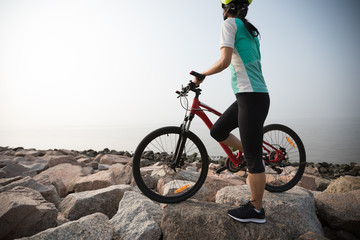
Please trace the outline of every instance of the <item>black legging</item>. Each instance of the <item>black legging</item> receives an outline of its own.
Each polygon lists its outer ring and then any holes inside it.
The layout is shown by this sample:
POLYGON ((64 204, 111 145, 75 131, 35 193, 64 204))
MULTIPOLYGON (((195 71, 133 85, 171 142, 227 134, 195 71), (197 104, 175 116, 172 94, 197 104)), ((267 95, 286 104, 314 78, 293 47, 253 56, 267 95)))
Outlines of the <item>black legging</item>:
POLYGON ((266 93, 238 93, 236 96, 237 100, 231 105, 215 123, 210 132, 212 137, 219 142, 224 141, 229 135, 229 133, 237 127, 239 127, 241 140, 243 146, 245 159, 247 160, 247 166, 250 173, 261 173, 265 171, 264 165, 262 159, 263 125, 268 113, 270 102, 269 95, 266 93))

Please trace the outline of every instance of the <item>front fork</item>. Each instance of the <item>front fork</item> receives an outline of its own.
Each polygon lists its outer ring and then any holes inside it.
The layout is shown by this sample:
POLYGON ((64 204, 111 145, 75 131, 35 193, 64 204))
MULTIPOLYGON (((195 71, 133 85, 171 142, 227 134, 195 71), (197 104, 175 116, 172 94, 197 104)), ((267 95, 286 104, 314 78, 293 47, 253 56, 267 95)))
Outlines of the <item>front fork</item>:
POLYGON ((183 156, 183 153, 185 146, 187 138, 187 135, 189 131, 191 123, 194 117, 194 113, 193 115, 191 112, 189 116, 185 116, 184 120, 180 127, 181 130, 180 133, 176 148, 175 150, 174 157, 171 164, 171 168, 176 172, 176 167, 178 167, 181 165, 181 161, 183 156))

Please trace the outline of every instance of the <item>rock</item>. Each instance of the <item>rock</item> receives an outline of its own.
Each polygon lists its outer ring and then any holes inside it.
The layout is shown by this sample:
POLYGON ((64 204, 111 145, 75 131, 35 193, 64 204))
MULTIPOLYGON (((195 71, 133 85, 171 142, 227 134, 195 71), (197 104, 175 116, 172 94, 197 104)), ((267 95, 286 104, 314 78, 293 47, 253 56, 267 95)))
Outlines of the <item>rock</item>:
POLYGON ((94 161, 91 162, 87 165, 95 170, 97 170, 99 165, 99 163, 94 161))
POLYGON ((114 239, 138 239, 159 240, 161 236, 161 231, 160 227, 159 227, 162 215, 162 211, 160 205, 154 203, 150 200, 141 194, 136 192, 125 192, 122 200, 120 201, 118 211, 114 217, 110 221, 114 228, 114 239))
POLYGON ((105 188, 112 185, 116 185, 114 174, 113 172, 109 171, 102 171, 92 175, 81 177, 74 181, 74 183, 69 187, 68 192, 78 192, 94 190, 98 189, 105 188))
POLYGON ((46 169, 47 162, 44 160, 38 158, 31 161, 20 163, 23 166, 29 169, 29 171, 33 171, 37 173, 37 174, 41 172, 46 169))
POLYGON ((298 183, 297 186, 299 186, 309 190, 313 190, 313 191, 317 190, 317 186, 316 184, 315 177, 313 176, 308 175, 304 174, 298 183))
POLYGON ((132 167, 131 167, 127 165, 119 164, 115 164, 111 166, 110 166, 109 170, 113 172, 115 177, 115 180, 117 184, 130 184, 132 180, 133 176, 132 171, 132 167))
MULTIPOLYGON (((295 238, 310 231, 318 234, 323 235, 322 227, 315 213, 314 196, 307 190, 297 186, 287 191, 280 193, 273 193, 266 191, 264 192, 263 205, 266 212, 266 216, 267 220, 284 224, 290 229, 293 238, 295 238)), ((250 190, 248 185, 242 185, 244 186, 229 187, 225 187, 218 192, 216 196, 216 203, 225 204, 229 204, 238 206, 244 204, 250 200, 250 190)))
POLYGON ((46 160, 47 161, 46 165, 46 169, 49 168, 53 167, 60 164, 69 163, 73 165, 80 165, 80 163, 78 163, 75 157, 70 155, 65 155, 53 156, 49 156, 45 155, 42 159, 46 160))
POLYGON ((45 152, 43 151, 32 150, 28 149, 30 150, 26 150, 22 149, 24 150, 20 150, 15 153, 15 156, 26 157, 38 157, 45 154, 45 152))
POLYGON ((95 157, 94 157, 93 161, 99 163, 100 163, 100 159, 105 155, 103 154, 99 153, 101 154, 99 154, 95 157))
POLYGON ((336 237, 337 235, 338 239, 343 240, 359 240, 359 238, 358 238, 352 234, 348 232, 344 231, 340 231, 336 232, 336 237))
POLYGON ((324 235, 324 236, 331 240, 338 240, 338 238, 336 236, 336 230, 334 230, 326 226, 323 227, 324 235))
POLYGON ((227 239, 231 240, 246 239, 257 239, 261 240, 270 239, 291 239, 289 230, 285 225, 269 221, 264 224, 257 224, 241 223, 234 220, 227 215, 227 210, 232 207, 225 205, 206 202, 200 202, 186 201, 179 204, 166 205, 161 223, 161 227, 163 234, 163 239, 227 239))
POLYGON ((342 169, 345 171, 347 171, 351 170, 351 167, 347 164, 341 164, 340 167, 342 169))
POLYGON ((35 190, 39 192, 43 197, 43 198, 49 202, 53 203, 56 207, 58 207, 60 203, 60 199, 58 194, 54 186, 50 185, 43 185, 36 181, 30 177, 25 177, 25 178, 9 184, 0 188, 0 193, 3 192, 10 190, 18 186, 20 186, 30 188, 35 190))
POLYGON ((323 191, 327 188, 331 181, 327 179, 314 175, 308 174, 304 174, 301 179, 297 185, 306 189, 314 191, 323 191))
POLYGON ((321 177, 321 175, 316 167, 312 166, 308 166, 306 167, 305 168, 304 173, 310 175, 314 176, 321 177))
POLYGON ((324 167, 321 167, 318 169, 321 174, 325 174, 328 173, 328 169, 324 167))
POLYGON ((311 232, 308 232, 304 234, 297 238, 297 240, 327 240, 329 239, 319 234, 311 232))
POLYGON ((105 164, 98 164, 97 170, 98 169, 100 171, 109 170, 110 166, 111 165, 105 164))
POLYGON ((124 192, 133 189, 128 185, 115 185, 102 189, 90 191, 69 194, 61 203, 61 211, 67 219, 72 220, 76 220, 84 216, 99 212, 103 213, 110 218, 114 216, 117 212, 119 203, 123 196, 124 192))
POLYGON ((2 168, 10 164, 12 164, 16 163, 13 159, 15 158, 8 156, 0 155, 0 168, 2 168))
POLYGON ((0 170, 0 178, 10 178, 18 176, 28 176, 30 171, 30 169, 19 164, 15 163, 11 163, 7 165, 0 170))
POLYGON ((316 207, 319 218, 327 225, 336 230, 342 230, 347 231, 355 235, 360 238, 360 190, 350 191, 352 192, 340 193, 314 193, 316 207))
POLYGON ((14 189, 0 193, 0 203, 1 201, 0 210, 0 239, 11 239, 21 237, 30 236, 46 229, 56 226, 57 212, 54 204, 48 202, 42 197, 40 193, 32 189, 23 187, 15 187, 14 189))
POLYGON ((37 181, 42 184, 47 185, 49 185, 54 186, 60 198, 61 197, 65 197, 67 193, 67 189, 65 185, 62 181, 62 180, 58 178, 54 179, 49 179, 51 178, 47 175, 41 175, 41 176, 37 178, 37 181))
POLYGON ((69 222, 70 221, 66 218, 65 217, 61 212, 58 212, 57 221, 57 226, 59 226, 65 223, 69 222))
POLYGON ((327 188, 324 192, 329 193, 342 193, 360 189, 360 177, 347 176, 343 176, 331 182, 327 188))
POLYGON ((61 198, 65 197, 67 193, 67 189, 71 187, 70 186, 73 181, 81 176, 83 176, 82 170, 83 169, 79 166, 74 165, 67 163, 63 164, 60 164, 54 167, 48 169, 42 172, 33 178, 36 180, 40 180, 45 178, 43 177, 46 176, 49 178, 49 182, 53 184, 53 183, 57 183, 59 184, 54 184, 55 188, 57 188, 58 193, 61 198), (63 184, 62 184, 58 181, 60 180, 63 184))
POLYGON ((57 156, 68 155, 63 153, 65 152, 61 152, 57 150, 49 150, 45 153, 44 157, 55 156, 57 156))
POLYGON ((0 186, 4 186, 11 183, 19 180, 23 178, 20 176, 15 176, 17 177, 5 178, 0 178, 0 186))
POLYGON ((96 213, 91 215, 84 217, 78 220, 65 223, 60 226, 46 230, 35 235, 30 237, 20 239, 24 240, 26 239, 31 240, 57 240, 62 239, 83 240, 111 240, 113 235, 112 227, 107 216, 101 213, 96 213))
POLYGON ((107 154, 100 158, 100 163, 105 164, 111 165, 119 163, 125 165, 131 161, 131 158, 126 156, 115 155, 111 154, 107 154))
POLYGON ((91 149, 81 152, 83 154, 90 157, 94 157, 98 155, 97 151, 95 151, 91 149))
POLYGON ((82 166, 86 166, 85 165, 91 162, 91 159, 86 157, 82 157, 78 159, 77 158, 77 162, 82 166))
POLYGON ((80 155, 76 152, 71 150, 65 149, 58 149, 60 150, 56 150, 63 155, 68 155, 75 156, 80 155))
POLYGON ((217 191, 227 186, 242 185, 246 184, 244 182, 238 179, 230 178, 226 178, 222 179, 216 176, 208 176, 206 179, 204 184, 198 193, 195 194, 194 198, 203 201, 215 202, 215 198, 217 191), (232 183, 231 180, 235 180, 232 183))
POLYGON ((332 181, 324 178, 319 177, 315 177, 316 190, 319 191, 323 191, 328 187, 331 182, 332 181))
POLYGON ((83 167, 82 170, 82 172, 85 176, 90 175, 94 173, 94 169, 91 167, 83 167))

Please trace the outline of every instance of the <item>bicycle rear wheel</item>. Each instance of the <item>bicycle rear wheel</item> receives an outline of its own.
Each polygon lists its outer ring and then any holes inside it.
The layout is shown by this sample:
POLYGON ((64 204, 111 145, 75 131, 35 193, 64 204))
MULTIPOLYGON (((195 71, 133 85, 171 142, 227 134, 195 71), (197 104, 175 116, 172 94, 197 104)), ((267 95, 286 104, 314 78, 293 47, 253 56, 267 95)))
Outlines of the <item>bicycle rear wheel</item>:
POLYGON ((173 166, 174 155, 178 142, 181 137, 181 127, 165 127, 156 130, 145 137, 138 146, 134 154, 133 161, 133 173, 135 181, 137 185, 144 195, 155 201, 163 203, 177 203, 186 200, 195 194, 200 188, 207 177, 209 160, 205 146, 197 136, 193 132, 188 132, 185 144, 181 157, 175 167, 173 166))
POLYGON ((297 184, 303 175, 306 163, 306 155, 304 146, 298 135, 288 127, 280 124, 272 124, 264 127, 264 136, 263 138, 264 142, 263 146, 264 152, 264 157, 266 180, 266 185, 265 189, 271 192, 281 192, 289 190, 297 184))

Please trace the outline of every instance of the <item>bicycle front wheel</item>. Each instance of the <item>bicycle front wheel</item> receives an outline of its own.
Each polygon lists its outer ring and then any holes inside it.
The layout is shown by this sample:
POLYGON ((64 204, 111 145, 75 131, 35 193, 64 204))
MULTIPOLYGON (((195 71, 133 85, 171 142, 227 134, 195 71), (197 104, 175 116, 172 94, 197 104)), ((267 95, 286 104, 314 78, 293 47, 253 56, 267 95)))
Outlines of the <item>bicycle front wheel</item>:
POLYGON ((134 154, 133 161, 133 173, 135 181, 137 185, 144 195, 155 201, 163 203, 177 203, 186 200, 195 194, 200 188, 207 177, 209 160, 205 146, 197 136, 193 132, 188 132, 186 141, 181 156, 174 165, 174 154, 180 138, 181 138, 181 127, 163 127, 152 132, 143 139, 138 146, 134 154))
POLYGON ((306 157, 304 145, 298 135, 293 130, 286 126, 278 124, 272 124, 264 127, 263 147, 264 151, 264 157, 266 180, 266 185, 265 189, 271 192, 281 192, 289 190, 297 184, 303 175, 306 163, 306 157))

